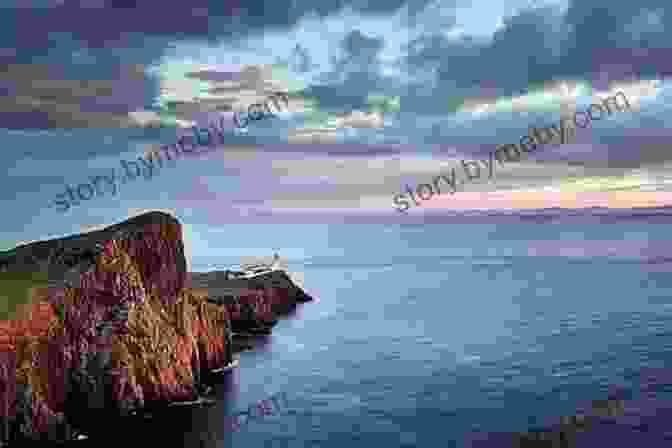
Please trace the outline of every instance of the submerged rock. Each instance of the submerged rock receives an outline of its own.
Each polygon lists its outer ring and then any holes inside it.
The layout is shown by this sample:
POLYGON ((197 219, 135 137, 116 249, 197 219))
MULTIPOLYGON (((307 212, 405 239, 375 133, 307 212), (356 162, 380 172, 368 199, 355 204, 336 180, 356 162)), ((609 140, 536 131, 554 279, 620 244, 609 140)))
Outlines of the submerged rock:
POLYGON ((518 433, 487 433, 473 434, 469 437, 465 446, 472 448, 577 448, 613 445, 613 440, 627 442, 622 446, 633 446, 660 447, 669 445, 669 418, 672 414, 672 406, 653 400, 640 400, 626 401, 619 398, 612 397, 604 400, 593 401, 589 406, 579 409, 577 414, 561 417, 559 422, 544 427, 518 433))

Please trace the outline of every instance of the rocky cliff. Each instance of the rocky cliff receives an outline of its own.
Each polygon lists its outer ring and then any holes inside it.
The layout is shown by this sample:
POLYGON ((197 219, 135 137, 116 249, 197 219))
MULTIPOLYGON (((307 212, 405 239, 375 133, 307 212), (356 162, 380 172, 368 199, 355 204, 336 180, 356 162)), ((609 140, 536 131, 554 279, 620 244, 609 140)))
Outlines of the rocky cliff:
POLYGON ((285 314, 293 310, 300 303, 304 303, 314 299, 294 284, 286 272, 277 270, 263 274, 247 279, 231 278, 229 271, 216 271, 204 273, 190 273, 188 281, 191 290, 202 292, 209 302, 225 306, 231 315, 233 330, 241 332, 263 330, 271 327, 276 323, 275 316, 285 314))
POLYGON ((190 288, 191 278, 186 271, 181 226, 172 216, 163 213, 151 212, 95 232, 21 246, 0 256, 0 270, 4 276, 23 276, 27 273, 47 274, 49 284, 30 288, 26 301, 18 306, 14 320, 0 322, 0 440, 14 442, 30 439, 69 440, 73 431, 93 435, 108 432, 112 421, 137 409, 196 399, 209 372, 225 366, 232 361, 232 328, 271 328, 278 311, 289 309, 297 302, 310 299, 302 292, 298 293, 286 274, 278 272, 268 278, 226 285, 235 292, 226 299, 217 296, 207 283, 217 284, 217 274, 202 276, 198 287, 190 288))

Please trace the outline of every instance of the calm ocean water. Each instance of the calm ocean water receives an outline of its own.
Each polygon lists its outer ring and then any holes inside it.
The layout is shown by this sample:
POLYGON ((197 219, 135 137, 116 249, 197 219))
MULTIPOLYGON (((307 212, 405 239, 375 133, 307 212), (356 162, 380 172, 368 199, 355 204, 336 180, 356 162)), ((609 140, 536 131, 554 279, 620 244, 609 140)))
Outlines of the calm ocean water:
MULTIPOLYGON (((220 402, 214 407, 188 410, 143 426, 142 433, 164 446, 215 447, 408 447, 459 446, 472 431, 499 432, 523 431, 575 412, 577 408, 617 390, 634 399, 647 393, 668 401, 672 392, 663 368, 672 366, 672 258, 665 258, 670 249, 669 219, 614 219, 609 222, 502 222, 413 225, 298 225, 273 227, 258 243, 262 256, 281 241, 283 254, 289 258, 289 271, 304 273, 305 289, 319 300, 302 306, 295 315, 280 322, 271 336, 260 341, 257 349, 240 354, 240 368, 215 387, 220 402), (224 415, 284 391, 290 406, 277 415, 258 418, 236 433, 224 430, 224 415)), ((235 264, 237 255, 251 248, 236 248, 217 234, 210 237, 214 245, 233 246, 213 259, 193 253, 194 271, 235 264)))

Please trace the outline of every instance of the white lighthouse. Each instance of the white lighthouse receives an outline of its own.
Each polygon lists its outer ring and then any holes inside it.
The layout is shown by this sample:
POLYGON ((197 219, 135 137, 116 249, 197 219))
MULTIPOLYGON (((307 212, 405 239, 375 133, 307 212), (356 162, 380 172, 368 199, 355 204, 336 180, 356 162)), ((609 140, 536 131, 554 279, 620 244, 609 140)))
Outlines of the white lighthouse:
POLYGON ((576 111, 576 105, 575 88, 573 88, 571 92, 567 85, 564 81, 562 84, 560 112, 560 121, 562 129, 561 143, 575 143, 576 139, 576 133, 574 121, 574 115, 576 111))

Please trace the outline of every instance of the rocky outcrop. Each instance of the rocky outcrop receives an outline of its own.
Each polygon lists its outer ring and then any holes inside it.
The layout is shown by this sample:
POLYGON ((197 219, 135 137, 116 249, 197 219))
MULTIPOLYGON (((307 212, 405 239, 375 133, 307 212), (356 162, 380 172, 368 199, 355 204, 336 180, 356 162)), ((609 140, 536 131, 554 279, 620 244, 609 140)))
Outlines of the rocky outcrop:
POLYGON ((151 212, 96 232, 21 246, 0 257, 0 268, 5 274, 33 272, 48 273, 49 286, 32 288, 31 298, 14 320, 0 323, 0 441, 17 441, 28 439, 68 439, 75 431, 92 435, 109 433, 110 423, 135 411, 176 401, 195 401, 204 386, 204 380, 212 370, 222 368, 233 360, 232 338, 233 326, 252 318, 271 325, 275 320, 274 310, 289 305, 279 305, 284 295, 272 288, 244 290, 238 300, 248 305, 247 314, 239 307, 219 302, 206 291, 189 288, 180 224, 169 214, 151 212))
POLYGON ((232 278, 228 271, 215 271, 204 273, 190 273, 189 285, 194 288, 205 291, 212 300, 217 300, 221 303, 225 303, 232 314, 237 317, 242 312, 240 307, 236 307, 236 296, 240 303, 251 306, 254 311, 254 319, 261 322, 272 322, 272 316, 285 314, 290 312, 300 303, 312 301, 312 297, 307 294, 293 282, 286 272, 280 270, 276 270, 250 278, 232 278))

